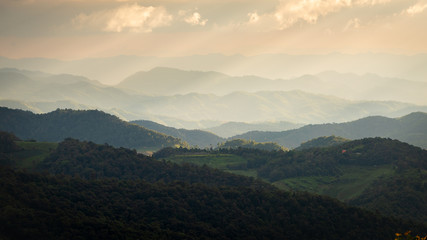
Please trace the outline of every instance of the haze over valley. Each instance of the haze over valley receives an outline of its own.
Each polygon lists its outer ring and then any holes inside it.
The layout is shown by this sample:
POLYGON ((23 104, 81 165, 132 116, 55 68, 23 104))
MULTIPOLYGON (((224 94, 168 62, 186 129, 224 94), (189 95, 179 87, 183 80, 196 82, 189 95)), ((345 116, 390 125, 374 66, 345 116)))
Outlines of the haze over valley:
POLYGON ((107 0, 87 1, 65 0, 1 0, 0 5, 0 221, 0 239, 332 239, 425 240, 427 236, 427 39, 427 0, 233 0, 227 1, 195 0, 107 0))

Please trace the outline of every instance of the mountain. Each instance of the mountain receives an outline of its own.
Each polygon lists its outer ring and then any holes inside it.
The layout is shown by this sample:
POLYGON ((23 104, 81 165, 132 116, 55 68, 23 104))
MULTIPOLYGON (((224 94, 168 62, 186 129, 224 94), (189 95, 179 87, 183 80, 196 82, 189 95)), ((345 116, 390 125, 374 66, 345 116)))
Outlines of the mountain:
POLYGON ((343 144, 344 143, 350 141, 350 140, 345 138, 334 136, 329 136, 327 137, 325 136, 317 138, 313 139, 312 139, 306 142, 300 143, 302 144, 298 147, 294 149, 296 150, 300 150, 312 148, 327 147, 343 144))
POLYGON ((197 93, 223 95, 238 91, 253 92, 263 90, 269 90, 273 89, 274 81, 260 77, 252 76, 233 77, 217 72, 184 71, 177 69, 161 67, 157 67, 149 71, 138 72, 125 79, 117 85, 118 88, 132 90, 145 94, 162 95, 171 95, 197 93), (266 86, 271 86, 267 88, 266 86))
POLYGON ((340 73, 332 71, 328 71, 313 75, 303 75, 303 76, 283 81, 282 88, 289 90, 300 90, 312 93, 331 95, 342 98, 354 100, 398 101, 419 104, 427 104, 427 100, 424 96, 423 92, 427 91, 427 83, 425 82, 411 81, 398 78, 382 77, 375 74, 366 74, 360 75, 349 73, 340 73), (403 90, 406 94, 401 94, 403 90))
POLYGON ((427 54, 407 55, 398 55, 379 53, 347 54, 336 53, 329 54, 309 55, 269 54, 251 56, 233 55, 227 56, 219 54, 198 55, 179 57, 117 56, 105 58, 92 58, 67 61, 41 58, 11 59, 0 56, 0 67, 26 69, 60 74, 65 73, 84 76, 111 84, 115 84, 136 72, 149 70, 159 66, 182 69, 189 71, 215 71, 234 76, 253 75, 273 79, 288 79, 307 74, 313 75, 327 71, 332 71, 344 73, 354 73, 360 75, 372 73, 387 77, 408 79, 408 80, 424 82, 427 77, 425 66, 427 59, 427 54))
POLYGON ((404 79, 394 78, 387 78, 372 74, 368 74, 360 75, 348 73, 344 74, 332 71, 324 72, 314 75, 304 75, 300 77, 284 80, 274 80, 253 76, 232 77, 218 72, 185 71, 176 69, 158 67, 146 72, 138 72, 123 80, 120 84, 116 85, 118 88, 131 90, 145 94, 158 95, 169 95, 197 93, 224 95, 234 92, 284 91, 297 90, 355 100, 399 101, 420 104, 427 104, 427 100, 424 96, 424 92, 427 91, 427 83, 423 82, 409 81, 404 79))
POLYGON ((45 113, 53 111, 59 108, 62 109, 85 110, 95 109, 93 107, 77 103, 73 101, 67 100, 62 100, 50 102, 32 102, 12 100, 0 100, 0 106, 14 109, 18 109, 28 111, 35 113, 45 113))
MULTIPOLYGON (((163 118, 178 119, 177 126, 185 122, 199 122, 197 124, 201 128, 214 127, 207 120, 217 122, 251 122, 284 121, 300 123, 317 123, 349 121, 371 115, 380 115, 390 117, 394 117, 416 111, 427 111, 427 107, 398 102, 382 101, 352 101, 330 96, 312 94, 301 91, 285 91, 233 92, 222 96, 211 94, 190 93, 184 95, 162 96, 153 96, 138 94, 134 90, 130 91, 102 85, 98 83, 79 76, 61 75, 52 75, 24 70, 4 69, 0 72, 0 80, 3 86, 0 91, 0 97, 4 104, 10 105, 11 101, 25 103, 24 109, 42 109, 36 106, 42 103, 52 106, 56 104, 69 103, 64 105, 84 106, 83 108, 98 109, 123 117, 127 120, 135 120, 142 119, 156 121, 163 118)), ((229 85, 218 84, 220 89, 233 90, 231 79, 229 85)), ((252 84, 237 83, 240 90, 252 84)), ((182 72, 183 75, 197 75, 201 73, 182 72)), ((164 69, 154 69, 163 73, 164 69)), ((209 73, 216 77, 218 73, 209 73)))
POLYGON ((199 130, 195 130, 177 129, 172 127, 168 127, 157 123, 152 121, 144 120, 138 120, 136 121, 131 121, 130 123, 136 124, 143 127, 177 138, 181 139, 193 146, 197 146, 202 148, 209 147, 215 147, 219 143, 226 140, 214 134, 206 131, 199 130))
POLYGON ((350 101, 334 97, 310 94, 305 92, 298 91, 282 92, 269 92, 252 93, 244 92, 236 92, 222 96, 218 96, 210 94, 199 94, 195 93, 183 95, 167 96, 160 96, 146 97, 134 103, 135 110, 144 113, 148 113, 155 116, 167 116, 182 119, 197 121, 208 119, 220 121, 257 122, 280 120, 293 122, 306 123, 340 122, 352 120, 371 115, 379 115, 396 117, 416 111, 427 111, 427 107, 397 102, 388 102, 350 101))
POLYGON ((424 234, 427 226, 399 219, 383 217, 376 213, 349 206, 330 198, 305 193, 285 192, 253 179, 225 173, 205 167, 197 167, 190 165, 175 165, 169 162, 158 161, 126 149, 68 139, 59 144, 46 159, 37 164, 41 173, 14 170, 7 166, 0 166, 0 200, 2 212, 0 219, 4 224, 0 227, 0 237, 7 239, 37 238, 52 239, 82 238, 101 239, 202 239, 256 239, 260 238, 279 239, 391 239, 396 232, 403 232, 410 228, 415 234, 424 234))
POLYGON ((354 121, 343 123, 338 123, 307 125, 298 129, 279 132, 268 132, 254 131, 232 137, 235 138, 241 138, 249 140, 253 140, 259 142, 276 142, 283 146, 294 148, 298 146, 302 143, 317 137, 334 135, 350 139, 357 139, 369 137, 386 137, 400 140, 423 148, 427 148, 427 119, 427 113, 421 112, 415 112, 399 118, 389 118, 377 116, 364 118, 354 121))
POLYGON ((97 110, 58 110, 45 114, 36 114, 26 111, 9 109, 1 107, 0 110, 0 130, 5 131, 12 132, 21 139, 34 139, 38 141, 51 141, 58 142, 70 137, 79 139, 92 141, 98 143, 107 143, 111 145, 152 151, 167 146, 186 146, 186 143, 178 139, 132 124, 125 122, 114 116, 97 110))
POLYGON ((261 131, 283 131, 291 129, 295 129, 303 126, 303 124, 299 124, 283 121, 278 122, 268 122, 256 123, 234 122, 230 122, 224 123, 218 126, 204 129, 211 132, 212 132, 222 137, 227 138, 240 134, 246 133, 247 132, 256 130, 261 131))
POLYGON ((0 69, 0 82, 2 86, 0 90, 0 96, 2 100, 11 100, 27 102, 59 102, 68 101, 83 105, 101 108, 121 107, 131 104, 133 101, 128 94, 114 88, 100 84, 99 82, 91 80, 81 76, 76 76, 65 74, 54 75, 40 72, 36 72, 24 70, 12 69, 0 69))

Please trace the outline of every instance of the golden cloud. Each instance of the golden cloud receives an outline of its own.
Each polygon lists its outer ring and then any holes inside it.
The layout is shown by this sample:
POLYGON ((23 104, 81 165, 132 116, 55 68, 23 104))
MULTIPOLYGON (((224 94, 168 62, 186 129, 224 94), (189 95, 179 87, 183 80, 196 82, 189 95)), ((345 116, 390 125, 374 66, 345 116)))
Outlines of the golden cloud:
POLYGON ((73 24, 79 28, 85 28, 90 27, 98 29, 102 31, 111 32, 121 32, 125 31, 134 32, 150 32, 156 28, 170 25, 173 18, 163 7, 158 7, 148 6, 150 7, 141 6, 135 3, 136 4, 126 4, 114 9, 95 12, 87 15, 82 13, 73 19, 73 24))

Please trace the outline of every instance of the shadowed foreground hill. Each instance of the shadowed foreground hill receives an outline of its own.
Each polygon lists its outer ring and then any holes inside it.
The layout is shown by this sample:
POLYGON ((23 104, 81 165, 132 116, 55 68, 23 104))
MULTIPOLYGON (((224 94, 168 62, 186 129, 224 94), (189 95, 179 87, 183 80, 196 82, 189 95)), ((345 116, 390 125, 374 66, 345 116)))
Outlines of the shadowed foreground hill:
POLYGON ((21 139, 34 139, 38 141, 44 141, 59 142, 66 138, 70 137, 82 140, 87 140, 102 144, 107 143, 116 146, 145 150, 150 149, 158 149, 168 146, 186 146, 186 143, 178 139, 132 124, 125 122, 114 116, 97 110, 58 110, 45 114, 34 114, 28 111, 16 110, 5 108, 0 108, 0 130, 5 131, 12 132, 21 139))
POLYGON ((362 207, 375 211, 376 210, 385 215, 400 217, 420 222, 427 223, 427 206, 424 201, 427 197, 427 151, 417 147, 395 140, 379 138, 367 138, 346 142, 338 145, 327 147, 317 147, 299 150, 283 151, 268 151, 244 148, 230 149, 220 148, 212 151, 192 149, 175 149, 167 148, 156 152, 153 156, 176 162, 189 162, 202 165, 206 164, 210 166, 244 175, 261 178, 282 189, 297 191, 305 191, 328 196, 362 207))
MULTIPOLYGON (((165 165, 173 165, 164 161, 154 165, 155 159, 139 155, 130 150, 68 139, 60 144, 56 150, 44 161, 40 163, 40 168, 60 175, 32 174, 13 170, 6 166, 0 166, 0 222, 0 237, 7 239, 124 239, 300 239, 392 239, 395 232, 402 232, 410 229, 415 233, 425 234, 427 226, 419 225, 396 219, 386 218, 373 213, 346 205, 330 198, 301 193, 284 192, 271 187, 256 187, 252 184, 232 186, 224 183, 233 175, 219 172, 215 175, 208 175, 214 170, 205 167, 206 171, 191 171, 199 168, 189 165, 170 169, 168 174, 163 174, 169 181, 157 181, 153 179, 148 182, 139 177, 145 175, 138 173, 151 168, 151 174, 160 174, 165 165), (188 175, 188 171, 199 177, 200 181, 193 181, 183 178, 178 182, 179 177, 188 175), (55 171, 53 166, 62 167, 65 163, 67 171, 71 168, 76 174, 64 171, 55 171), (108 175, 109 171, 125 171, 131 175, 108 175), (202 175, 211 180, 211 184, 205 184, 202 175), (89 168, 94 171, 88 175, 84 172, 89 168), (138 163, 147 161, 147 164, 138 163)), ((244 182, 248 178, 235 176, 235 183, 244 182)))
POLYGON ((47 176, 18 172, 0 167, 1 216, 0 237, 12 239, 69 239, 73 238, 94 239, 260 239, 382 239, 392 239, 395 231, 401 232, 411 228, 415 233, 424 231, 426 227, 416 226, 393 219, 381 217, 357 208, 348 207, 339 202, 328 198, 306 194, 294 194, 278 191, 259 191, 243 187, 211 187, 201 184, 190 184, 183 182, 165 183, 150 183, 142 181, 120 181, 116 179, 106 179, 91 181, 76 178, 47 176))
POLYGON ((342 123, 337 123, 310 125, 305 126, 298 129, 280 132, 268 132, 254 131, 232 137, 253 140, 259 142, 276 142, 282 146, 286 146, 290 148, 294 148, 298 146, 302 143, 315 138, 334 135, 350 139, 358 139, 370 137, 383 137, 396 139, 423 148, 427 148, 427 113, 421 112, 415 112, 399 118, 389 118, 377 116, 369 117, 350 122, 342 123))

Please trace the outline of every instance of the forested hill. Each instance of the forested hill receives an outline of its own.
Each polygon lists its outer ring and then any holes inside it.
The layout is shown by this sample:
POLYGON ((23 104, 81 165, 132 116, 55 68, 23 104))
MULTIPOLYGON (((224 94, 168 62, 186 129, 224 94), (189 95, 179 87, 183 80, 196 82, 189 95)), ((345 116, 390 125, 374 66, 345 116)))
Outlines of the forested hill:
POLYGON ((345 138, 334 136, 325 136, 323 137, 319 137, 308 141, 303 143, 298 147, 294 150, 300 150, 312 148, 324 147, 328 147, 342 144, 351 140, 345 138))
POLYGON ((396 140, 380 138, 367 138, 346 142, 336 146, 286 151, 267 151, 247 148, 227 149, 220 148, 212 151, 192 149, 177 149, 167 148, 155 153, 153 156, 167 160, 178 162, 188 162, 215 167, 228 171, 263 179, 282 189, 297 191, 306 191, 331 197, 373 210, 378 210, 383 214, 401 217, 427 223, 427 206, 424 201, 427 197, 427 151, 417 147, 396 140))
POLYGON ((202 183, 215 186, 225 185, 232 186, 261 186, 264 188, 273 188, 272 186, 257 181, 252 178, 248 178, 241 176, 223 172, 215 169, 190 165, 179 165, 172 163, 159 161, 131 150, 123 148, 117 148, 107 145, 98 145, 91 142, 83 142, 73 139, 66 139, 58 145, 55 151, 50 154, 46 159, 36 166, 36 169, 40 171, 47 171, 54 174, 62 174, 81 177, 87 179, 117 178, 122 179, 138 179, 153 182, 160 181, 164 182, 183 181, 190 183, 202 183))
POLYGON ((187 142, 193 146, 197 146, 202 148, 215 146, 219 143, 225 140, 225 139, 207 131, 198 130, 176 129, 178 128, 169 127, 156 123, 152 121, 144 120, 139 120, 130 122, 158 132, 181 139, 187 142))
POLYGON ((427 149, 427 113, 421 112, 415 112, 399 118, 389 118, 377 116, 369 117, 350 122, 325 124, 307 125, 298 129, 279 132, 268 132, 254 131, 232 137, 235 138, 240 138, 262 142, 276 142, 281 145, 291 148, 296 148, 302 143, 318 137, 334 135, 350 139, 358 139, 370 137, 379 137, 392 138, 418 146, 427 149))
POLYGON ((293 194, 279 191, 257 190, 244 187, 211 187, 201 184, 189 184, 184 182, 162 183, 152 183, 136 180, 119 181, 115 179, 87 180, 62 176, 55 177, 17 172, 0 166, 0 193, 2 197, 0 203, 1 215, 0 238, 5 239, 189 239, 287 239, 291 240, 310 239, 340 239, 363 240, 367 239, 386 240, 393 239, 394 233, 410 229, 415 233, 424 234, 426 227, 384 217, 356 208, 346 206, 339 202, 328 198, 306 194, 293 194))
POLYGON ((288 149, 284 147, 277 144, 278 143, 268 142, 260 143, 243 139, 232 139, 234 140, 229 140, 220 144, 219 144, 218 148, 225 149, 236 149, 240 148, 265 150, 266 151, 287 151, 288 149))
POLYGON ((187 144, 178 139, 123 121, 112 115, 96 110, 58 110, 45 114, 34 114, 28 111, 16 110, 0 107, 0 130, 14 133, 18 137, 24 139, 33 139, 40 141, 58 142, 69 137, 78 139, 91 141, 102 144, 107 143, 114 146, 132 148, 139 150, 154 150, 169 146, 187 146, 187 144))
MULTIPOLYGON (((205 239, 364 239, 392 240, 395 232, 403 232, 410 229, 416 234, 425 234, 427 226, 381 216, 371 212, 348 206, 331 198, 303 193, 293 193, 281 191, 250 178, 242 177, 213 170, 209 168, 186 165, 181 166, 152 159, 127 149, 68 139, 63 142, 43 161, 37 166, 44 174, 30 173, 13 170, 7 166, 0 166, 0 222, 0 239, 205 239), (48 172, 58 175, 46 174, 48 172)), ((19 155, 20 149, 9 149, 7 153, 19 155)), ((3 141, 14 141, 9 137, 3 141)))

